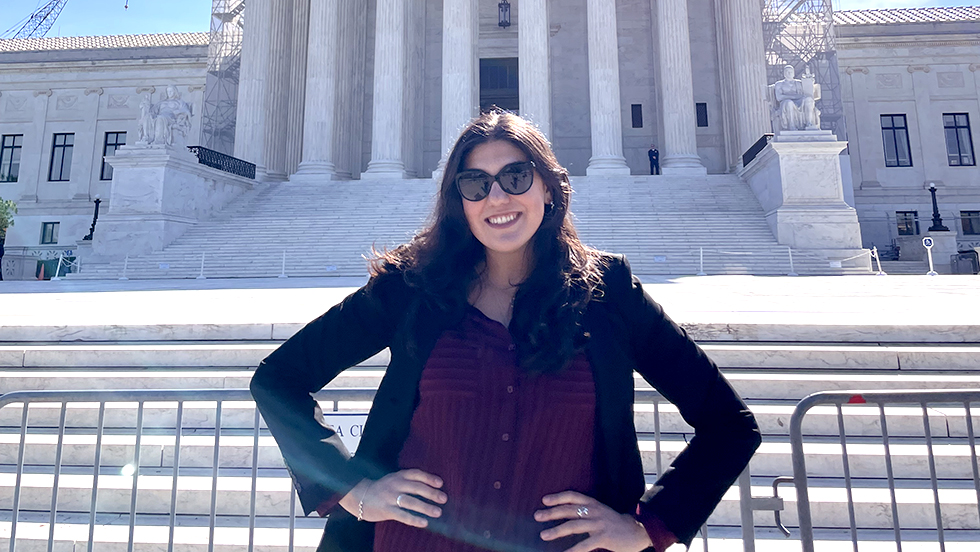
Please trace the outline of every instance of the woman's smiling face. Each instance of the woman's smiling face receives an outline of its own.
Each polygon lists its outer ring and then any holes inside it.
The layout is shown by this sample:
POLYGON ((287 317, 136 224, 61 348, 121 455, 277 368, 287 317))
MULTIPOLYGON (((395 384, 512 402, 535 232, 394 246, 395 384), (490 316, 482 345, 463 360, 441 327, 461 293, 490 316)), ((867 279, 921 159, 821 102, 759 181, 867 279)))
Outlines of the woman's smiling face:
MULTIPOLYGON (((551 193, 546 189, 540 174, 534 170, 532 187, 522 195, 510 195, 503 191, 498 183, 494 182, 487 197, 479 201, 462 200, 464 212, 471 232, 485 246, 487 253, 512 254, 523 254, 528 243, 541 225, 544 215, 544 205, 551 202, 551 193)), ((526 154, 516 146, 508 141, 497 140, 480 144, 474 147, 464 161, 462 169, 479 169, 493 176, 507 165, 528 160, 526 154)))

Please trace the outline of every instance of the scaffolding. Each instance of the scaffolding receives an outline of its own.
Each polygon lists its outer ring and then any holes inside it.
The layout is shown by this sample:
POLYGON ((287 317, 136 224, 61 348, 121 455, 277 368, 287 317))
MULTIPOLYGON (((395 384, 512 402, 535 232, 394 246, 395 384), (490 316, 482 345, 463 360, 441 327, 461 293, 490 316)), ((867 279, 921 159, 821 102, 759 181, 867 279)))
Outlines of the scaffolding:
POLYGON ((763 0, 763 30, 766 48, 768 84, 771 84, 783 78, 783 68, 787 65, 793 65, 797 75, 803 74, 808 67, 821 86, 822 98, 818 103, 821 114, 821 127, 825 130, 832 130, 840 140, 846 140, 846 133, 840 77, 838 68, 831 0, 763 0))
POLYGON ((245 0, 212 0, 212 14, 210 35, 209 56, 204 103, 201 141, 204 147, 229 155, 234 155, 234 149, 238 88, 240 74, 245 0))

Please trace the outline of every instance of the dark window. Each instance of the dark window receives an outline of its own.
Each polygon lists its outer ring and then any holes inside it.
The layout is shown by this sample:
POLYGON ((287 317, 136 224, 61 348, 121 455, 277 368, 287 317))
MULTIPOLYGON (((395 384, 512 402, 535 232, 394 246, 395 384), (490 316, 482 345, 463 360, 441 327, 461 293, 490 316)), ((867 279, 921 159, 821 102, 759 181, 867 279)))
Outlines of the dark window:
POLYGON ((917 211, 900 211, 896 213, 898 232, 899 235, 919 235, 919 225, 917 215, 917 211))
POLYGON ((910 151, 909 136, 906 117, 904 114, 880 115, 886 167, 912 167, 912 162, 910 151))
POLYGON ((696 103, 696 109, 697 127, 709 127, 708 118, 708 112, 707 103, 696 103))
POLYGON ((943 118, 947 149, 948 161, 949 166, 975 166, 975 161, 969 119, 967 113, 957 113, 953 114, 944 114, 943 118))
POLYGON ((105 157, 113 155, 118 147, 126 144, 126 132, 106 132, 105 137, 101 173, 101 180, 111 180, 113 172, 112 166, 106 162, 105 157))
POLYGON ((4 135, 0 141, 0 182, 17 182, 19 174, 19 170, 23 137, 23 135, 4 135))
POLYGON ((74 136, 73 132, 64 134, 54 134, 51 159, 49 170, 49 181, 66 181, 70 180, 70 176, 74 136))
POLYGON ((481 111, 484 112, 495 106, 515 113, 519 111, 519 64, 517 58, 487 58, 480 60, 480 103, 481 111))
POLYGON ((631 104, 632 128, 642 128, 643 126, 642 104, 631 104))
POLYGON ((980 235, 980 211, 961 211, 962 230, 964 235, 980 235))
POLYGON ((42 225, 41 239, 40 240, 41 245, 50 244, 58 244, 58 238, 60 223, 56 222, 44 222, 42 225))

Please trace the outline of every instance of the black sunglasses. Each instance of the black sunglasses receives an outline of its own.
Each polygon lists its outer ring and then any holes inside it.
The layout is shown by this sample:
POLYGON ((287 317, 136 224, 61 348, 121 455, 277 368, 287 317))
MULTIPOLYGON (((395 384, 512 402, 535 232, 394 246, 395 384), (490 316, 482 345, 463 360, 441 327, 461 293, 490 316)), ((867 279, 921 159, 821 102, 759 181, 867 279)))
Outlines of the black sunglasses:
POLYGON ((455 178, 455 183, 462 197, 469 201, 481 201, 489 195, 492 185, 495 181, 499 183, 501 190, 511 195, 520 195, 528 191, 533 183, 533 173, 535 166, 532 160, 507 164, 495 175, 490 175, 484 171, 477 169, 471 169, 460 171, 455 178))

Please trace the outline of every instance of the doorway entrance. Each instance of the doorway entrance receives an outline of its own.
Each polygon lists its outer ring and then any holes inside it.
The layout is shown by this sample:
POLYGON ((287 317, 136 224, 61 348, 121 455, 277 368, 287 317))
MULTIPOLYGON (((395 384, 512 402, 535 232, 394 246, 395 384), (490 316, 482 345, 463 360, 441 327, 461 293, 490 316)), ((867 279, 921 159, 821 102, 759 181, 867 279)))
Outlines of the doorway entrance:
POLYGON ((519 107, 518 58, 488 58, 480 60, 480 110, 484 112, 495 106, 518 114, 519 107))

